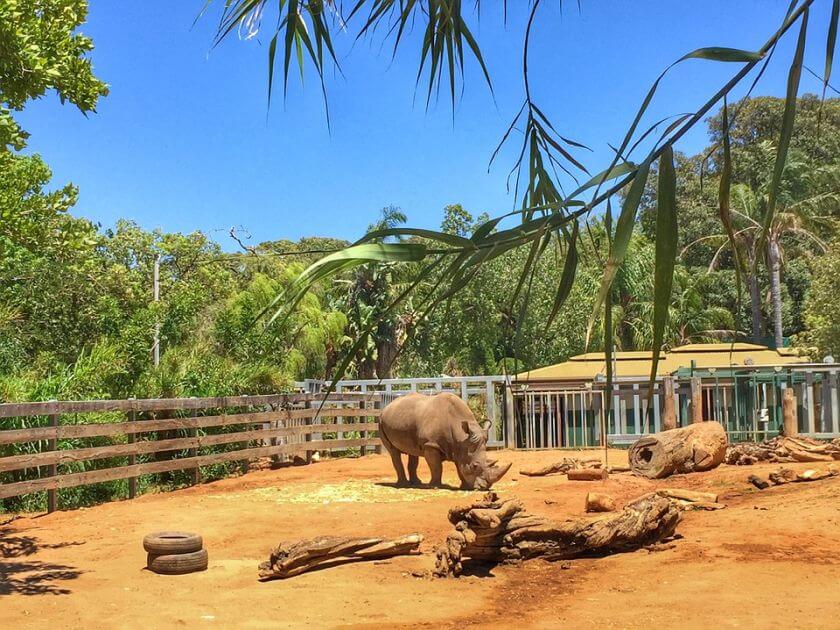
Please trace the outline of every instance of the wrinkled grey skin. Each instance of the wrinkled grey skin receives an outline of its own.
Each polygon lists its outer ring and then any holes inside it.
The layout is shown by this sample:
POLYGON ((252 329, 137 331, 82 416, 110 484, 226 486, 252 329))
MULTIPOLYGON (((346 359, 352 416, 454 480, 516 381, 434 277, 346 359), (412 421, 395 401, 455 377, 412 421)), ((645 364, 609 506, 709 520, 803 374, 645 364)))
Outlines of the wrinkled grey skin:
POLYGON ((380 439, 390 455, 397 475, 397 483, 401 485, 417 485, 421 483, 417 475, 419 457, 425 457, 431 472, 431 486, 442 486, 442 461, 451 461, 455 464, 463 489, 487 490, 509 470, 510 464, 499 466, 486 458, 486 433, 477 422, 472 412, 462 399, 450 393, 440 393, 433 396, 412 393, 394 400, 383 411, 380 418, 380 439), (408 454, 408 478, 403 467, 401 454, 408 454))

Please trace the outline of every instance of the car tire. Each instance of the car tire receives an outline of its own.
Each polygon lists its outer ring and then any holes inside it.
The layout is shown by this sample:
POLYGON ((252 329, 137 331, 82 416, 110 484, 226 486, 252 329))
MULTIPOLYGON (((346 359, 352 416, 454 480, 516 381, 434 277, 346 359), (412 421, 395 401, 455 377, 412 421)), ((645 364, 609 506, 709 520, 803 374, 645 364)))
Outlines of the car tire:
POLYGON ((159 555, 148 553, 147 564, 147 568, 151 571, 159 574, 174 575, 184 574, 206 570, 208 566, 208 552, 204 549, 188 553, 159 555))
POLYGON ((155 555, 184 554, 192 553, 200 551, 203 547, 203 541, 200 535, 188 532, 172 531, 162 531, 147 535, 143 540, 143 547, 147 553, 155 555))

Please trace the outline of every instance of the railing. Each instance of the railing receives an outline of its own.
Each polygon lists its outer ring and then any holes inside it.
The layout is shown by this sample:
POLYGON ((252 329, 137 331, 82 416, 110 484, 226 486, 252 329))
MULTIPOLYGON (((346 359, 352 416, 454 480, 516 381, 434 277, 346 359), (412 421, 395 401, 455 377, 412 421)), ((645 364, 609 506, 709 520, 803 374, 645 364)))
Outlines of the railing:
POLYGON ((380 397, 376 394, 341 393, 326 397, 319 394, 300 394, 198 398, 61 401, 0 404, 0 427, 14 422, 22 427, 0 430, 0 499, 44 491, 48 492, 48 510, 56 508, 56 490, 128 478, 128 497, 135 497, 137 476, 180 470, 193 470, 193 483, 200 480, 200 467, 223 463, 299 455, 309 458, 313 452, 358 450, 362 455, 369 446, 379 448, 380 443, 377 437, 380 397), (96 422, 66 422, 68 415, 97 414, 96 422), (153 456, 153 461, 137 462, 138 456, 153 456), (69 472, 65 468, 80 464, 83 470, 69 472), (218 452, 200 453, 211 448, 218 452))
MULTIPOLYGON (((413 392, 429 394, 448 392, 459 396, 470 405, 477 418, 480 422, 488 421, 488 447, 503 447, 505 440, 503 418, 502 392, 507 376, 446 376, 384 379, 342 380, 335 383, 335 392, 339 394, 352 392, 365 394, 375 392, 381 396, 383 406, 400 396, 413 392)), ((320 380, 310 379, 299 384, 309 392, 319 392, 330 384, 320 380)))

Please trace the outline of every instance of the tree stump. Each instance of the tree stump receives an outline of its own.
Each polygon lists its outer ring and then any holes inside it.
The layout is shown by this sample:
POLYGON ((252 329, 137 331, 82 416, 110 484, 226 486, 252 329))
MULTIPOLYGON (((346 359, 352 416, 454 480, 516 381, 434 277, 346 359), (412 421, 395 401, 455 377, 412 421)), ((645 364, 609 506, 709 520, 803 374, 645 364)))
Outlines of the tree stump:
POLYGON ((631 469, 636 474, 650 478, 662 478, 675 474, 697 472, 713 469, 722 463, 726 454, 727 436, 723 426, 716 422, 702 422, 684 427, 665 431, 641 438, 632 445, 628 454, 631 469))
POLYGON ((400 555, 410 555, 419 553, 419 546, 423 539, 422 535, 416 533, 393 539, 375 537, 371 538, 353 538, 326 536, 303 540, 289 544, 281 544, 271 552, 269 560, 259 565, 259 579, 263 581, 292 577, 308 571, 335 566, 351 562, 382 559, 400 555))
POLYGON ((652 494, 639 498, 614 515, 591 518, 570 519, 559 522, 528 514, 518 498, 500 499, 496 493, 488 492, 481 500, 449 511, 449 521, 456 527, 436 551, 436 567, 434 573, 438 576, 458 576, 463 570, 466 561, 493 562, 512 562, 539 557, 548 560, 560 560, 586 555, 631 551, 672 536, 680 519, 680 508, 669 499, 652 494))

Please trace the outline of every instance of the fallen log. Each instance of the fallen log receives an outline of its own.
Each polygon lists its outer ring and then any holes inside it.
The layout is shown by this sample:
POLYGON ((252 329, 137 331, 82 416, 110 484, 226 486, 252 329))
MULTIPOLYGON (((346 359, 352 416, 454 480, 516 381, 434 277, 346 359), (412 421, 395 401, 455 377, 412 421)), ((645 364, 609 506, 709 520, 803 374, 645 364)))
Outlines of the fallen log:
POLYGON ((436 551, 436 566, 434 572, 436 576, 457 576, 462 572, 464 563, 471 561, 494 562, 514 562, 538 557, 548 560, 562 560, 584 555, 595 555, 634 550, 663 540, 673 535, 680 520, 680 508, 671 500, 652 494, 635 500, 617 514, 602 517, 569 519, 559 522, 526 513, 521 502, 514 498, 501 500, 495 492, 489 492, 481 499, 468 505, 449 510, 449 520, 455 527, 446 540, 436 551))
POLYGON ((281 544, 272 551, 268 561, 259 564, 259 579, 263 581, 288 578, 310 571, 352 562, 383 559, 401 555, 411 555, 419 553, 419 546, 423 539, 422 535, 416 533, 393 539, 376 537, 368 538, 355 538, 323 536, 287 544, 281 544))
POLYGON ((574 481, 587 481, 604 480, 608 478, 608 474, 606 470, 601 468, 586 468, 580 469, 569 470, 567 473, 567 479, 574 481))
POLYGON ((676 488, 657 489, 656 493, 663 497, 670 498, 690 503, 718 503, 718 495, 713 493, 688 490, 676 488))
POLYGON ((799 472, 789 468, 782 468, 769 474, 769 482, 762 479, 753 474, 749 476, 748 481, 753 485, 760 489, 765 489, 771 485, 782 485, 795 482, 801 482, 816 481, 840 475, 840 470, 831 465, 823 469, 809 469, 799 472))
POLYGON ((571 470, 587 468, 601 468, 602 462, 598 459, 588 459, 582 460, 574 458, 563 458, 562 460, 540 468, 530 469, 520 469, 520 474, 528 476, 544 476, 554 474, 564 474, 571 470))
POLYGON ((719 423, 710 421, 697 423, 684 427, 661 432, 641 438, 631 446, 628 455, 630 466, 634 473, 649 478, 662 478, 675 474, 698 472, 713 469, 722 463, 726 454, 727 438, 725 430, 719 423))
POLYGON ((762 461, 783 463, 788 462, 826 462, 840 460, 840 440, 836 439, 830 442, 822 442, 806 437, 779 436, 760 443, 741 443, 732 445, 727 448, 725 460, 727 464, 738 465, 750 465, 762 461))
POLYGON ((586 497, 585 508, 586 512, 611 512, 615 510, 616 504, 614 499, 608 495, 599 493, 589 492, 586 497))

